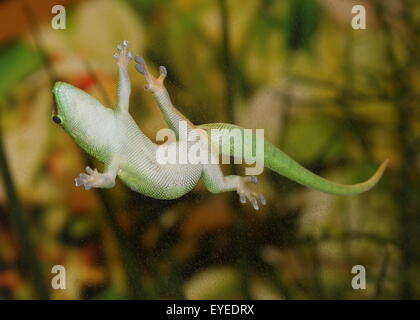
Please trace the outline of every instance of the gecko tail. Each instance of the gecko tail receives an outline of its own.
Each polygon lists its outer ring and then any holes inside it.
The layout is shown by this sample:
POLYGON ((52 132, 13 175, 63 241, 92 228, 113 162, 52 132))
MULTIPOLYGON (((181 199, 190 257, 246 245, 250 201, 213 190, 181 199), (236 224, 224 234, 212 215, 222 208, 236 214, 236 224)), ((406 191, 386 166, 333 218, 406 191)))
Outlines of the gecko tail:
MULTIPOLYGON (((264 166, 274 171, 279 174, 307 187, 326 193, 337 195, 355 195, 369 190, 375 186, 382 176, 388 164, 388 159, 383 162, 372 176, 367 180, 363 182, 355 184, 343 184, 334 182, 326 179, 310 171, 301 165, 285 153, 275 146, 264 140, 264 166)), ((213 129, 227 129, 229 130, 238 129, 242 132, 243 128, 235 125, 222 123, 212 123, 199 126, 199 128, 203 129, 209 132, 213 129)), ((221 148, 220 151, 229 150, 229 156, 240 157, 243 155, 235 154, 236 149, 231 146, 228 148, 221 148)))
POLYGON ((276 147, 266 142, 265 145, 265 166, 270 169, 290 179, 303 185, 325 193, 345 196, 354 195, 368 191, 376 185, 382 176, 386 168, 389 161, 387 160, 383 161, 374 174, 367 180, 363 182, 355 184, 344 184, 333 182, 315 174, 302 166, 276 147))

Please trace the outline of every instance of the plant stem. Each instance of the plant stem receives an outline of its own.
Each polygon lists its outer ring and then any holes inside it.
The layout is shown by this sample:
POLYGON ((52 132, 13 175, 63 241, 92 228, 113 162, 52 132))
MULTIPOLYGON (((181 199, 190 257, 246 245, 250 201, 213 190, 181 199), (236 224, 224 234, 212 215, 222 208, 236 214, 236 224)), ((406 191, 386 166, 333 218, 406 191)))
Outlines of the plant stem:
POLYGON ((139 265, 138 260, 124 233, 122 231, 114 214, 111 202, 105 190, 101 189, 96 190, 104 208, 104 213, 105 217, 109 224, 115 236, 120 250, 121 256, 125 270, 126 277, 127 279, 131 297, 135 299, 145 299, 145 291, 141 283, 141 275, 139 269, 139 265))
POLYGON ((226 105, 227 121, 230 123, 234 123, 235 118, 234 111, 234 88, 233 84, 234 80, 232 66, 230 48, 229 18, 227 4, 227 0, 219 0, 220 12, 221 19, 222 39, 222 51, 223 67, 226 91, 225 92, 225 101, 226 105))
POLYGON ((17 236, 22 253, 23 264, 26 271, 30 276, 35 293, 36 299, 49 299, 49 291, 42 273, 40 264, 37 258, 35 248, 32 244, 30 237, 29 227, 25 219, 20 201, 19 201, 8 164, 3 142, 3 138, 1 124, 0 125, 0 169, 4 184, 6 195, 9 201, 10 211, 10 218, 17 234, 17 236))
MULTIPOLYGON (((222 38, 222 56, 225 86, 225 97, 227 121, 230 123, 235 123, 234 100, 234 78, 230 48, 229 18, 227 4, 227 0, 219 0, 219 7, 221 20, 222 38)), ((231 199, 233 208, 235 213, 235 231, 237 235, 236 240, 236 247, 238 251, 238 268, 240 273, 241 283, 241 290, 245 299, 251 299, 250 286, 249 277, 250 279, 250 273, 248 269, 248 260, 247 245, 248 241, 246 228, 246 222, 244 216, 245 213, 241 206, 237 206, 238 199, 236 194, 231 199)), ((237 174, 235 166, 231 164, 231 170, 233 174, 237 174)))
POLYGON ((395 40, 395 36, 389 21, 385 17, 386 8, 383 2, 378 0, 374 2, 384 41, 384 51, 390 70, 389 80, 393 85, 394 90, 391 98, 396 106, 397 120, 397 132, 399 152, 401 156, 401 162, 397 173, 399 182, 395 184, 393 192, 395 202, 400 204, 399 220, 400 230, 399 240, 401 253, 400 276, 400 299, 412 299, 414 295, 414 288, 409 276, 420 265, 417 252, 420 241, 418 234, 419 223, 418 214, 419 203, 417 198, 419 188, 417 171, 410 168, 416 168, 417 149, 413 142, 414 130, 411 123, 416 105, 411 98, 415 91, 410 81, 410 68, 417 61, 413 52, 418 52, 416 44, 415 23, 411 13, 415 10, 411 1, 403 1, 401 18, 409 35, 409 41, 402 42, 407 55, 404 62, 398 58, 395 40))
POLYGON ((376 284, 375 292, 374 293, 373 300, 377 300, 381 298, 382 297, 384 284, 387 273, 390 257, 389 258, 390 255, 388 246, 385 246, 384 251, 384 256, 380 271, 378 277, 376 284))

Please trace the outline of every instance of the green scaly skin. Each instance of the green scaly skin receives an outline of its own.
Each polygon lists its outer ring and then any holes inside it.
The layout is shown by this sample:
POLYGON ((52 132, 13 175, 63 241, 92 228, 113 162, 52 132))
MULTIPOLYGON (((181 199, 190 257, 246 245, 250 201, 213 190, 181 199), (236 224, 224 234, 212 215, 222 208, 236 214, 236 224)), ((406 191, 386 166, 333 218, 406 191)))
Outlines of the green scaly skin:
MULTIPOLYGON (((128 49, 128 42, 124 41, 122 45, 117 46, 118 52, 114 56, 117 61, 119 77, 117 92, 117 103, 114 109, 107 108, 87 93, 64 82, 57 82, 53 89, 55 104, 51 118, 57 123, 89 154, 104 163, 104 173, 99 173, 96 169, 86 168, 86 173, 81 173, 75 180, 76 186, 83 186, 87 189, 94 188, 113 188, 117 176, 134 191, 159 199, 176 199, 189 192, 201 179, 212 194, 236 190, 243 204, 248 199, 257 211, 259 207, 257 199, 264 205, 266 201, 262 195, 251 191, 248 186, 249 183, 258 183, 255 176, 242 177, 234 175, 224 176, 218 164, 159 164, 156 160, 156 152, 158 145, 148 139, 137 125, 129 113, 129 97, 131 89, 127 68, 133 57, 128 49)), ((307 170, 280 150, 267 142, 264 142, 264 163, 266 167, 288 178, 308 187, 327 193, 341 195, 353 195, 369 190, 378 182, 385 169, 387 161, 384 161, 372 177, 363 183, 351 185, 338 184, 325 179, 307 170)), ((152 92, 170 128, 179 135, 179 121, 186 121, 188 130, 200 128, 210 142, 212 129, 243 129, 235 125, 218 123, 195 126, 174 107, 163 83, 166 76, 166 69, 160 66, 160 76, 156 79, 148 72, 146 64, 141 57, 136 57, 136 68, 145 78, 147 82, 146 88, 152 92)), ((232 146, 228 155, 238 157, 243 155, 236 155, 232 146)), ((178 145, 180 140, 173 143, 178 145)))

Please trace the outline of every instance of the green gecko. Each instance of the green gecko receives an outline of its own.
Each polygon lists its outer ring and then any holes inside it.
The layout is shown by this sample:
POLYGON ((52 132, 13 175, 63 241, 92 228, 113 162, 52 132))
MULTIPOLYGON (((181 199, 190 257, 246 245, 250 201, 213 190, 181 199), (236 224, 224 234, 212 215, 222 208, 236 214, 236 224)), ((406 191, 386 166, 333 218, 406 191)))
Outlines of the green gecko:
MULTIPOLYGON (((81 173, 75 180, 75 186, 83 186, 86 190, 92 188, 113 188, 117 176, 132 190, 157 199, 172 199, 179 198, 193 189, 201 178, 205 186, 211 193, 219 193, 229 191, 236 191, 242 204, 248 199, 256 210, 260 208, 257 199, 265 206, 266 201, 263 195, 253 192, 249 187, 249 183, 257 183, 257 178, 253 176, 223 175, 219 164, 159 164, 156 160, 156 152, 158 145, 151 141, 140 129, 129 113, 129 99, 131 87, 127 69, 133 57, 128 48, 128 42, 124 40, 122 45, 117 46, 118 52, 114 55, 118 68, 117 101, 114 109, 107 108, 86 92, 64 82, 56 82, 52 89, 55 101, 51 119, 60 125, 85 151, 98 160, 104 163, 104 172, 100 173, 97 169, 86 168, 86 173, 81 173)), ((264 166, 305 186, 327 193, 339 195, 352 195, 367 191, 373 187, 381 177, 387 165, 387 160, 383 162, 371 178, 364 182, 352 185, 346 185, 332 182, 321 177, 306 169, 280 150, 268 142, 264 142, 264 166)), ((195 126, 174 107, 163 83, 167 73, 165 66, 160 66, 160 75, 156 78, 150 74, 142 57, 135 56, 136 68, 144 77, 147 83, 145 88, 152 92, 170 128, 178 134, 179 121, 186 121, 189 130, 200 128, 209 133, 211 129, 225 128, 229 130, 241 128, 231 124, 216 123, 195 126)), ((181 141, 175 141, 176 145, 181 141)), ((235 155, 231 149, 231 155, 235 155)))

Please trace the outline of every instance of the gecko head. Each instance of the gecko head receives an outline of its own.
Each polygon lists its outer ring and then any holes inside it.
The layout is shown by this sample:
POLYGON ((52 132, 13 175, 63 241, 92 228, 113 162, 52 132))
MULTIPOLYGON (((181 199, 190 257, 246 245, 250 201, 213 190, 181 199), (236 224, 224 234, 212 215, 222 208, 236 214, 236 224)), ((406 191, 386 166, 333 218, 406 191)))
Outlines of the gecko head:
POLYGON ((53 121, 57 124, 63 125, 64 129, 67 124, 67 118, 71 118, 71 113, 75 111, 73 111, 73 106, 78 104, 74 104, 72 100, 74 95, 72 93, 73 89, 77 89, 72 86, 66 83, 62 82, 56 82, 52 90, 53 94, 53 108, 51 116, 53 121))
POLYGON ((114 124, 114 114, 112 110, 103 106, 97 99, 82 90, 64 82, 56 82, 52 90, 54 98, 54 105, 51 116, 52 120, 63 128, 68 134, 74 138, 77 143, 83 147, 90 145, 105 145, 112 137, 112 128, 114 124))
POLYGON ((51 116, 53 121, 58 124, 62 126, 66 129, 75 119, 80 111, 79 104, 81 103, 77 100, 80 100, 79 96, 82 90, 64 82, 56 82, 52 90, 53 94, 53 108, 51 116))
POLYGON ((61 125, 66 131, 71 131, 71 129, 77 127, 80 131, 99 120, 94 116, 101 115, 103 107, 95 98, 82 90, 64 82, 56 82, 52 90, 53 93, 54 103, 51 117, 54 122, 61 125))

